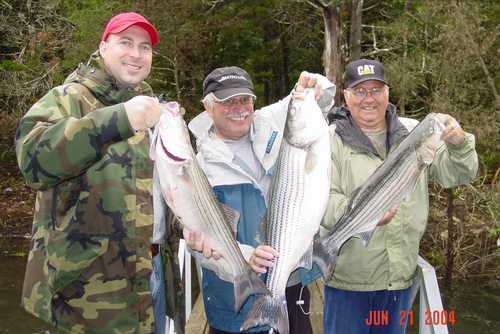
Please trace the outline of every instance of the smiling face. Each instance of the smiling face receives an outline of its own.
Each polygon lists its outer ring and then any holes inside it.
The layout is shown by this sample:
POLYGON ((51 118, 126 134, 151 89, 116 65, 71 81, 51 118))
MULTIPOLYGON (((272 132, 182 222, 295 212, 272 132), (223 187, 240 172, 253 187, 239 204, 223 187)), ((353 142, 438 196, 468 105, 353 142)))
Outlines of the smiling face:
POLYGON ((351 113, 354 120, 361 129, 371 131, 381 130, 386 127, 385 120, 385 115, 389 101, 389 96, 388 89, 382 82, 375 80, 367 80, 351 88, 344 90, 346 103, 351 113))
POLYGON ((119 33, 110 34, 106 41, 101 41, 99 47, 99 51, 105 65, 107 72, 115 78, 120 85, 136 88, 150 73, 152 60, 152 53, 151 38, 147 31, 136 25, 134 25, 119 33))
POLYGON ((246 95, 239 95, 223 101, 215 101, 212 106, 205 105, 206 110, 213 120, 216 134, 221 138, 235 140, 241 138, 249 133, 254 111, 254 101, 252 96, 246 95))

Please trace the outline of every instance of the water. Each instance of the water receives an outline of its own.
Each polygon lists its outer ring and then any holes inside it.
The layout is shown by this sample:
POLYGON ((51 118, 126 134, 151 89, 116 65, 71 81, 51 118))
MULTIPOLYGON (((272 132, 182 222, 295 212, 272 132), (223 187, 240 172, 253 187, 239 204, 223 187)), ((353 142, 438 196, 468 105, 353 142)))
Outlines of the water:
POLYGON ((45 334, 48 329, 52 334, 56 333, 50 325, 36 318, 28 313, 20 306, 22 287, 26 262, 26 256, 10 256, 0 255, 0 261, 2 268, 0 272, 0 334, 10 333, 21 334, 33 334, 31 333, 45 334))
MULTIPOLYGON (((496 334, 500 333, 500 281, 494 278, 487 280, 472 280, 459 282, 453 285, 450 290, 445 290, 441 288, 441 293, 443 297, 443 304, 444 314, 435 314, 430 309, 424 317, 430 322, 443 321, 442 323, 446 323, 445 315, 453 312, 454 318, 454 322, 449 320, 448 325, 449 333, 456 334, 496 334), (434 314, 434 320, 431 319, 434 314)), ((413 307, 414 315, 414 322, 413 326, 408 326, 407 334, 418 334, 419 308, 417 301, 413 307)), ((418 302, 418 295, 416 299, 418 302)))
MULTIPOLYGON (((455 311, 455 325, 449 325, 450 333, 457 334, 500 334, 500 281, 494 278, 488 280, 476 281, 465 281, 455 285, 450 291, 441 290, 444 295, 443 305, 446 311, 455 311)), ((9 250, 5 250, 6 244, 5 240, 0 240, 0 262, 2 266, 0 273, 0 334, 8 333, 23 334, 45 334, 49 332, 53 334, 57 333, 52 326, 38 319, 24 311, 20 306, 21 294, 26 262, 26 251, 28 247, 27 241, 21 238, 17 240, 8 240, 9 250)), ((418 305, 414 305, 414 326, 409 326, 407 334, 418 334, 418 305)))

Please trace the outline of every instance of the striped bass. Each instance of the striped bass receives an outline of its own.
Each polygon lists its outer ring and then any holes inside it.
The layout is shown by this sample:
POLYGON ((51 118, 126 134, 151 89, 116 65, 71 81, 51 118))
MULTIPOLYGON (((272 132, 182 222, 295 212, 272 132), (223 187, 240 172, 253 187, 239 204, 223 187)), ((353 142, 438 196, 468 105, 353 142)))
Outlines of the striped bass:
POLYGON ((335 225, 328 235, 316 240, 314 246, 314 261, 319 267, 324 277, 328 279, 333 273, 338 253, 343 244, 352 237, 359 237, 366 245, 370 239, 375 228, 387 211, 391 208, 396 207, 410 194, 414 191, 419 177, 426 168, 432 163, 438 146, 442 143, 441 136, 444 126, 437 114, 431 113, 424 118, 394 150, 390 152, 384 161, 360 188, 356 189, 350 197, 344 214, 335 225))
POLYGON ((161 103, 161 117, 155 129, 151 139, 150 156, 155 163, 155 173, 157 173, 161 193, 167 204, 183 226, 195 231, 201 232, 206 236, 211 247, 218 252, 231 267, 234 286, 235 306, 235 312, 239 311, 247 297, 253 294, 262 294, 269 293, 263 282, 251 268, 244 258, 238 245, 230 221, 238 219, 237 212, 223 205, 217 201, 209 181, 197 162, 190 140, 188 129, 176 102, 161 103))
POLYGON ((281 144, 275 172, 269 193, 268 208, 264 224, 266 244, 271 246, 279 253, 273 266, 269 268, 266 285, 272 295, 258 296, 241 329, 242 330, 267 323, 281 334, 289 334, 289 322, 285 291, 290 274, 299 267, 312 268, 312 248, 313 240, 325 211, 328 199, 330 174, 330 147, 328 126, 315 99, 313 89, 306 89, 304 96, 293 98, 289 105, 283 139, 281 144))

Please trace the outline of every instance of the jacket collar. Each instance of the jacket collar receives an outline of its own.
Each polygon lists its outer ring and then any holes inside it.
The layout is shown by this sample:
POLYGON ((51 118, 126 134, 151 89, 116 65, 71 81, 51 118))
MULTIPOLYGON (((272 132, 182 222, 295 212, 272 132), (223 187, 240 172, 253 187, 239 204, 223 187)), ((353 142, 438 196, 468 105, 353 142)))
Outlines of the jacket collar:
POLYGON ((83 85, 92 92, 94 96, 106 105, 111 105, 124 102, 137 95, 145 95, 152 96, 153 94, 152 88, 144 81, 135 89, 129 88, 119 87, 115 79, 106 72, 102 59, 100 56, 98 50, 91 55, 87 64, 80 63, 77 69, 66 78, 65 83, 79 83, 83 85))
MULTIPOLYGON (((332 117, 335 125, 335 131, 341 138, 343 142, 357 148, 361 151, 371 153, 378 156, 377 152, 370 140, 359 127, 353 119, 350 111, 345 107, 340 107, 332 117)), ((387 127, 387 147, 388 151, 394 146, 398 144, 409 133, 406 127, 399 121, 395 105, 389 104, 385 115, 387 127)))
MULTIPOLYGON (((281 141, 282 131, 278 124, 274 124, 258 113, 253 114, 255 118, 251 124, 249 136, 252 145, 257 158, 260 162, 267 173, 272 169, 278 153, 281 141)), ((213 121, 206 111, 198 115, 189 122, 188 127, 196 138, 198 152, 208 161, 225 163, 232 166, 233 154, 226 144, 213 133, 213 121)))

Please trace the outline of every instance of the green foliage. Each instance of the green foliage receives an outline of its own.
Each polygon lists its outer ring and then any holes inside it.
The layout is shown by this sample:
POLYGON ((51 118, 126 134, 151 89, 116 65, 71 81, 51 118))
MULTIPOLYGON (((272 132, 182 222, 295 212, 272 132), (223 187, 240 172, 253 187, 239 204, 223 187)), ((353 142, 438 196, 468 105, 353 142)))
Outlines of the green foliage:
POLYGON ((500 227, 495 227, 497 228, 493 228, 489 230, 488 231, 489 235, 493 237, 497 237, 500 236, 500 227))
MULTIPOLYGON (((220 66, 239 65, 251 73, 258 97, 257 106, 268 104, 287 94, 302 71, 323 72, 324 24, 320 11, 304 1, 294 0, 215 1, 203 0, 156 0, 141 2, 112 0, 24 1, 0 1, 0 33, 5 37, 0 42, 0 107, 3 112, 19 117, 49 88, 61 83, 73 69, 97 48, 105 24, 112 15, 122 11, 139 11, 155 24, 160 34, 160 42, 154 53, 153 70, 149 81, 158 93, 165 93, 171 99, 180 100, 191 117, 199 112, 203 78, 213 69, 220 66)), ((434 1, 383 0, 365 1, 363 15, 362 52, 364 56, 375 57, 384 62, 391 87, 391 100, 408 116, 420 118, 430 111, 445 112, 457 117, 466 129, 476 135, 480 155, 486 170, 493 174, 499 166, 499 106, 495 103, 492 84, 486 79, 485 68, 498 92, 500 88, 500 65, 498 61, 500 4, 495 0, 454 2, 434 1)), ((343 6, 342 26, 345 35, 348 29, 349 6, 343 6)), ((348 41, 344 38, 343 50, 347 60, 348 41)))
POLYGON ((11 60, 4 60, 0 62, 0 70, 8 71, 13 72, 26 70, 26 67, 28 66, 21 64, 17 63, 11 60))
POLYGON ((86 61, 90 53, 97 50, 101 35, 109 18, 119 12, 131 10, 132 1, 122 1, 78 0, 70 0, 68 1, 63 1, 60 9, 61 15, 63 15, 75 26, 75 30, 71 37, 69 44, 77 47, 68 47, 64 49, 65 54, 62 63, 62 70, 68 75, 78 63, 86 61))

